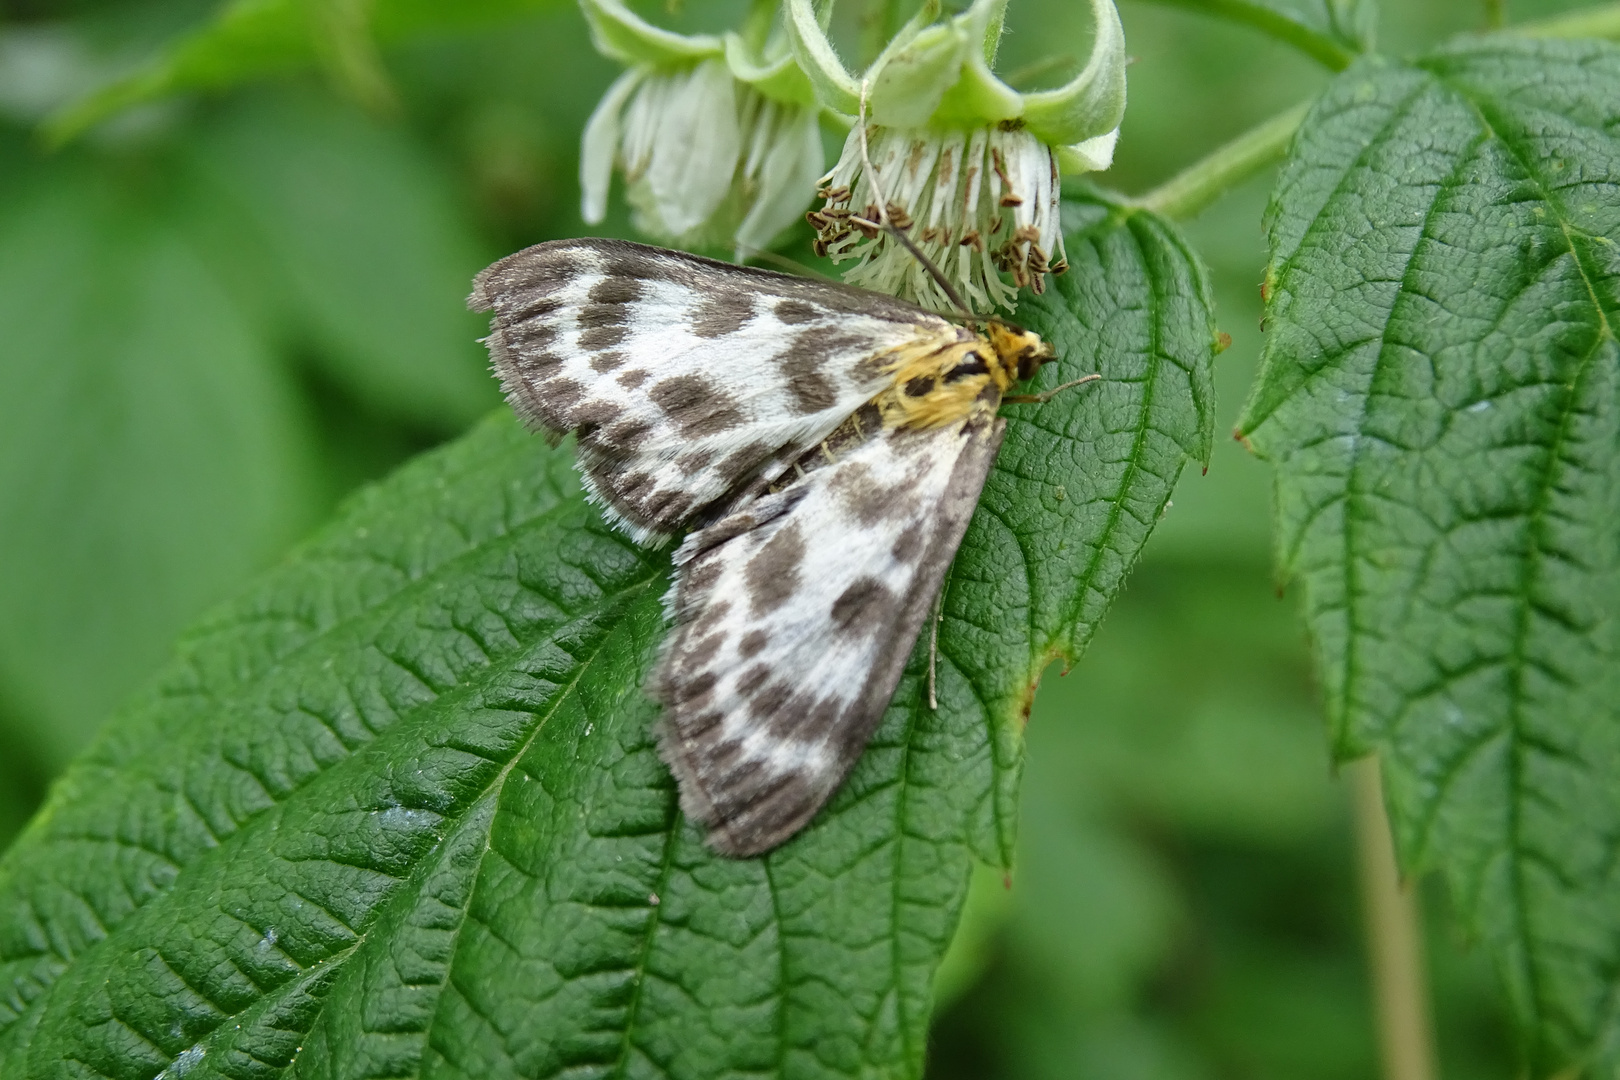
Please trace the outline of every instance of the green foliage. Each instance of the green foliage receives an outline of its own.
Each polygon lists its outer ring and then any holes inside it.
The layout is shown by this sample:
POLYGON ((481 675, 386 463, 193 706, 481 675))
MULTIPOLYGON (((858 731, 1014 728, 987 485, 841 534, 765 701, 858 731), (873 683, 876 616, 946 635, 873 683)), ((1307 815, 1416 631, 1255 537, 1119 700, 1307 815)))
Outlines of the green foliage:
POLYGON ((953 931, 974 855, 1008 858, 1021 730, 1041 667, 1084 643, 1152 529, 1184 462, 1208 453, 1213 335, 1202 273, 1168 224, 1091 197, 1072 204, 1071 272, 1028 320, 1066 348, 1065 372, 1100 370, 1104 383, 1033 408, 1010 423, 1007 443, 949 581, 938 645, 940 710, 926 707, 926 641, 854 776, 810 830, 764 860, 718 860, 677 816, 671 781, 652 744, 656 710, 637 689, 660 632, 668 563, 610 531, 576 491, 569 453, 550 450, 503 415, 366 492, 291 560, 184 637, 176 662, 117 716, 0 865, 0 964, 9 1010, 0 1033, 0 1074, 49 1075, 65 1060, 105 1077, 149 1077, 165 1067, 188 1075, 554 1075, 577 1067, 673 1075, 917 1075, 923 1061, 933 972, 953 931))
POLYGON ((0 674, 18 706, 53 718, 36 751, 49 760, 65 760, 117 699, 162 656, 172 635, 204 605, 270 559, 310 523, 317 506, 308 448, 309 432, 289 379, 256 333, 250 316, 220 284, 169 214, 148 214, 136 194, 76 163, 42 170, 0 217, 0 324, 9 349, 50 362, 0 364, 0 548, 15 571, 0 578, 0 674))
POLYGON ((48 139, 63 143, 122 110, 180 92, 219 89, 319 63, 360 100, 380 108, 387 105, 391 96, 372 52, 374 39, 396 41, 431 32, 444 32, 558 6, 561 0, 459 0, 451 4, 430 0, 382 0, 368 4, 350 0, 228 0, 209 23, 176 37, 137 69, 109 81, 57 111, 45 125, 48 139))
MULTIPOLYGON (((1425 893, 1444 1075, 1506 1077, 1512 1059, 1483 968, 1496 965, 1536 1079, 1569 1069, 1620 1074, 1615 873, 1620 491, 1614 320, 1620 296, 1620 52, 1594 43, 1441 37, 1503 15, 1503 2, 1384 5, 1386 57, 1373 56, 1372 0, 1165 0, 1128 9, 1132 102, 1111 183, 1144 190, 1261 117, 1242 153, 1214 154, 1140 202, 1073 188, 1065 208, 1070 272, 1018 311, 1063 357, 1045 385, 1097 370, 1105 380, 1040 406, 1010 405, 1007 441, 948 583, 938 644, 940 709, 926 707, 926 640, 854 779, 808 832, 763 861, 714 860, 680 818, 639 681, 661 634, 667 557, 628 545, 580 500, 568 458, 498 417, 364 492, 290 559, 184 636, 178 657, 118 714, 0 866, 0 1076, 918 1075, 941 1077, 1365 1077, 1376 1058, 1345 818, 1318 738, 1297 630, 1263 585, 1261 464, 1223 439, 1208 478, 1187 477, 1151 562, 1082 661, 1188 460, 1211 461, 1213 291, 1235 343, 1218 367, 1223 395, 1249 398, 1239 429, 1275 468, 1279 563, 1301 586, 1337 757, 1378 753, 1405 870, 1441 869, 1451 894, 1425 893), (1191 215, 1287 151, 1267 222, 1267 344, 1256 376, 1259 187, 1239 187, 1187 231, 1214 265, 1212 291, 1187 239, 1143 204, 1191 215), (1041 671, 1056 657, 1077 670, 1040 692, 1026 777, 1023 728, 1041 671), (1446 927, 1450 911, 1483 948, 1462 960, 1446 927)), ((555 0, 233 0, 187 28, 176 6, 33 1, 0 31, 0 832, 197 612, 240 588, 354 484, 481 417, 496 401, 461 296, 479 264, 522 243, 580 232, 572 178, 580 125, 614 72, 590 50, 578 10, 555 0), (52 161, 27 150, 22 125, 84 87, 42 129, 48 141, 85 137, 52 161), (372 115, 335 105, 309 66, 372 115)), ((1001 58, 1022 90, 1081 67, 1091 20, 1068 0, 1018 0, 1001 58)), ((874 56, 916 2, 843 0, 834 32, 874 56)), ((636 0, 637 12, 671 27, 722 31, 744 16, 740 2, 636 0)), ((1620 36, 1612 3, 1521 31, 1620 36)), ((1567 0, 1515 0, 1515 17, 1561 15, 1567 0)))
POLYGON ((28 167, 0 216, 0 335, 17 361, 0 365, 0 547, 12 572, 0 577, 0 682, 18 709, 47 717, 31 751, 49 763, 65 762, 123 694, 160 662, 177 630, 272 559, 318 518, 338 482, 317 461, 314 405, 304 384, 311 366, 369 414, 402 417, 432 432, 465 424, 497 401, 475 342, 479 321, 464 310, 460 297, 483 255, 437 174, 401 138, 342 109, 307 99, 268 99, 235 105, 184 148, 154 147, 117 156, 78 154, 28 167))
POLYGON ((1603 1070, 1617 1068, 1613 974, 1620 957, 1620 883, 1610 849, 1620 826, 1620 710, 1620 453, 1620 352, 1613 327, 1620 310, 1620 146, 1613 103, 1620 98, 1620 50, 1597 43, 1534 42, 1505 38, 1465 42, 1407 63, 1367 61, 1342 74, 1308 116, 1273 196, 1266 361, 1239 426, 1276 466, 1280 562, 1302 582, 1338 754, 1380 753, 1399 846, 1408 868, 1444 867, 1465 922, 1490 948, 1524 1028, 1538 1073, 1596 1054, 1603 1070))
POLYGON ((1180 7, 1248 25, 1291 44, 1328 67, 1337 70, 1344 69, 1358 54, 1370 51, 1373 47, 1378 11, 1372 0, 1151 0, 1157 3, 1180 7))
POLYGON ((398 134, 346 110, 301 95, 250 101, 198 142, 193 165, 206 189, 202 196, 217 201, 215 232, 254 243, 253 258, 228 263, 238 273, 258 271, 248 288, 271 303, 280 334, 308 352, 333 380, 368 407, 424 425, 465 426, 498 400, 475 342, 484 320, 462 309, 461 297, 488 254, 472 235, 438 168, 398 134))

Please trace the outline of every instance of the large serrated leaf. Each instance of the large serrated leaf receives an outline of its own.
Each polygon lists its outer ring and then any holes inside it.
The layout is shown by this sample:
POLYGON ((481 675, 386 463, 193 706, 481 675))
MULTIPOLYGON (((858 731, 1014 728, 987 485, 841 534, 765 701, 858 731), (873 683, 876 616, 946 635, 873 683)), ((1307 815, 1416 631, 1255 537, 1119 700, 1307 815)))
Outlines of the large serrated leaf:
POLYGON ((1596 1055, 1608 1071, 1620 1066, 1616 1027, 1620 956, 1620 784, 1620 398, 1620 354, 1614 331, 1620 296, 1620 50, 1596 42, 1468 41, 1408 64, 1366 62, 1341 75, 1307 118, 1276 190, 1271 215, 1269 335, 1262 372, 1239 427, 1277 467, 1280 562, 1302 582, 1340 755, 1379 751, 1400 849, 1407 868, 1444 867, 1464 918, 1490 947, 1526 1033, 1537 1074, 1596 1055))
POLYGON ((1183 464, 1207 449, 1212 328, 1201 274, 1164 223, 1093 199, 1072 204, 1071 273, 1024 315, 1064 350, 1063 377, 1098 369, 1103 383, 1020 410, 950 580, 939 638, 939 710, 926 707, 927 641, 921 642, 891 709, 847 785, 805 832, 763 860, 720 860, 679 817, 671 781, 654 748, 655 709, 637 688, 660 633, 668 561, 613 534, 578 494, 567 451, 551 451, 503 415, 363 494, 323 533, 250 593, 197 626, 164 676, 128 706, 54 791, 46 809, 0 865, 0 1076, 292 1076, 917 1076, 921 1071, 933 972, 955 926, 974 853, 1006 857, 1023 716, 1042 665, 1084 643, 1155 522, 1183 464))

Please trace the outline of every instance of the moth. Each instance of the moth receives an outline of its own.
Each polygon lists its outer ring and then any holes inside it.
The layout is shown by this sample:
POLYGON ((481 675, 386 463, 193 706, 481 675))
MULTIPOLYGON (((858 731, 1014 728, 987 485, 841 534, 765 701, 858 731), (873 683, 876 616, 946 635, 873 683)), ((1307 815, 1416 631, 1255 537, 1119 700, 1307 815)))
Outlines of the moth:
POLYGON ((556 437, 573 432, 585 489, 604 515, 642 545, 660 545, 684 533, 665 604, 671 625, 646 689, 663 707, 659 746, 678 783, 681 807, 720 853, 741 858, 769 851, 802 829, 845 779, 883 715, 962 538, 1004 433, 998 410, 1013 386, 1056 357, 1040 336, 1000 320, 976 320, 977 329, 883 294, 616 240, 577 239, 541 243, 496 262, 477 276, 468 306, 494 312, 487 347, 507 398, 524 421, 556 437))

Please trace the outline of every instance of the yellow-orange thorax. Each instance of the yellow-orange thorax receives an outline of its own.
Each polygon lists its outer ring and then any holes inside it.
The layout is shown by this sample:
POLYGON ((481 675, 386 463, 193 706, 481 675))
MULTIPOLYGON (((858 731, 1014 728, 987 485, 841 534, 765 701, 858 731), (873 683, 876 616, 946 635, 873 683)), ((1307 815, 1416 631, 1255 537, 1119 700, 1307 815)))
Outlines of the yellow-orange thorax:
POLYGON ((1015 383, 1031 378, 1041 365, 1055 357, 1054 348, 1034 333, 997 321, 990 321, 982 334, 958 327, 949 338, 926 338, 898 349, 890 365, 894 384, 875 399, 886 427, 930 428, 940 426, 964 418, 976 408, 997 409, 1001 398, 1015 383))

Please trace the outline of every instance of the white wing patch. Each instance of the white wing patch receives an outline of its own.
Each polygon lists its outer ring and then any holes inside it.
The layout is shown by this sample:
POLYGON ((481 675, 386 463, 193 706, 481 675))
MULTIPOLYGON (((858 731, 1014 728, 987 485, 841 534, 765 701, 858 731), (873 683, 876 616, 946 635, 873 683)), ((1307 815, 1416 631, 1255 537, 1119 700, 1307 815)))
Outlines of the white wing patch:
POLYGON ((665 706, 661 750, 678 778, 684 812, 709 826, 709 842, 724 853, 742 856, 770 850, 802 827, 845 778, 886 708, 975 506, 1004 429, 991 403, 961 421, 934 429, 886 429, 868 439, 834 436, 843 449, 828 463, 688 537, 675 556, 679 574, 668 601, 674 624, 649 688, 665 706))
POLYGON ((622 241, 572 240, 539 244, 493 264, 477 277, 469 306, 495 310, 488 346, 507 395, 522 417, 554 433, 577 432, 580 464, 590 495, 639 542, 658 542, 691 523, 703 524, 739 504, 738 495, 759 490, 891 382, 885 353, 937 339, 942 347, 974 336, 937 316, 881 294, 741 267, 622 241))

